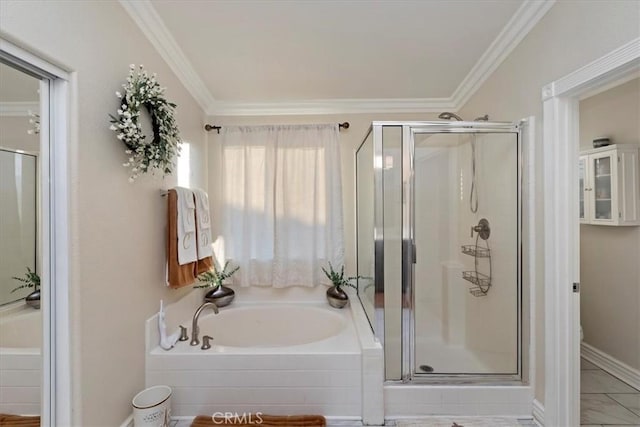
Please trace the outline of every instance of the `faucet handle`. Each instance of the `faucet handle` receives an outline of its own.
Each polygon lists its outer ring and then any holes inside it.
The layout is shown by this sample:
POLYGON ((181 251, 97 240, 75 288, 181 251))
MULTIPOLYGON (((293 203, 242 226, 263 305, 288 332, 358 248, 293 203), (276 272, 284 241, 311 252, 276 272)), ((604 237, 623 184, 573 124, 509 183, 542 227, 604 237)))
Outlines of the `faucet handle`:
POLYGON ((214 339, 213 338, 212 336, 205 335, 202 337, 203 343, 201 349, 203 350, 207 350, 211 348, 211 346, 210 341, 214 339))
POLYGON ((189 338, 187 332, 187 328, 181 325, 179 325, 180 330, 180 334, 179 341, 187 341, 189 338))

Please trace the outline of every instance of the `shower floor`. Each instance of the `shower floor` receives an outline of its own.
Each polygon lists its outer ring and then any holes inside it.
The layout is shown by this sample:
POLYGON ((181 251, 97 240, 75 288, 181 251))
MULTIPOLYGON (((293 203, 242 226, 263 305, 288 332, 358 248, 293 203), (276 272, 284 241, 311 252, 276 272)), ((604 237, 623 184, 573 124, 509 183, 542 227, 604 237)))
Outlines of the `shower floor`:
POLYGON ((486 365, 477 357, 467 349, 461 346, 454 346, 448 345, 442 341, 435 339, 419 340, 416 342, 415 355, 416 372, 425 372, 418 369, 422 365, 426 365, 430 366, 434 369, 433 373, 437 374, 458 373, 470 373, 487 372, 490 367, 486 365))

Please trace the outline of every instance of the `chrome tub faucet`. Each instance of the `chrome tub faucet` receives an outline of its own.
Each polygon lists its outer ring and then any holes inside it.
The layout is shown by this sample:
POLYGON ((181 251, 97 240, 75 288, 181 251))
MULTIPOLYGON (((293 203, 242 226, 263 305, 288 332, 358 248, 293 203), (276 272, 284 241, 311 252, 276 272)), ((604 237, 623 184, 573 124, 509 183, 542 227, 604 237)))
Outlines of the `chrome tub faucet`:
POLYGON ((205 302, 200 305, 194 314, 192 324, 192 338, 190 342, 190 346, 196 346, 200 344, 199 337, 198 339, 199 333, 198 320, 201 313, 205 308, 210 307, 212 308, 215 314, 218 314, 218 308, 216 304, 212 302, 205 302))

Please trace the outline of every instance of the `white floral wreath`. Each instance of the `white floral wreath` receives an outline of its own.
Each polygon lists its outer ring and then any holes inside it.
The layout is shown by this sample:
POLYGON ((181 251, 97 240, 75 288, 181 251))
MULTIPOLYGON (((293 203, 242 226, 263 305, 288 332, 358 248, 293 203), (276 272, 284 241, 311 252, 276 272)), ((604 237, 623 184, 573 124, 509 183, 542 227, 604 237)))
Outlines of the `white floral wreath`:
POLYGON ((164 175, 171 174, 175 166, 175 158, 180 152, 180 141, 179 132, 174 115, 175 104, 168 102, 164 97, 164 90, 156 80, 156 74, 149 76, 141 64, 137 73, 135 65, 131 64, 129 74, 126 81, 123 85, 124 93, 116 92, 116 96, 122 100, 120 107, 117 111, 118 118, 110 114, 112 124, 109 128, 117 132, 117 138, 123 142, 127 148, 125 152, 130 156, 127 162, 122 165, 131 168, 129 182, 133 182, 139 175, 157 169, 161 170, 164 175), (147 142, 140 123, 140 115, 142 106, 146 108, 150 115, 153 134, 152 142, 147 142))

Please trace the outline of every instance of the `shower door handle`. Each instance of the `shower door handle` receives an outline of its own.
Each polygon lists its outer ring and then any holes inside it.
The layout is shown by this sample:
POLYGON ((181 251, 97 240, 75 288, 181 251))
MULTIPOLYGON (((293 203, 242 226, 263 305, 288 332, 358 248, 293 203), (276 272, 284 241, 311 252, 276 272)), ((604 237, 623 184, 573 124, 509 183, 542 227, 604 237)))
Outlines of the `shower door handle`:
POLYGON ((416 246, 414 241, 411 242, 412 256, 412 263, 415 264, 417 263, 417 257, 416 250, 416 246))

